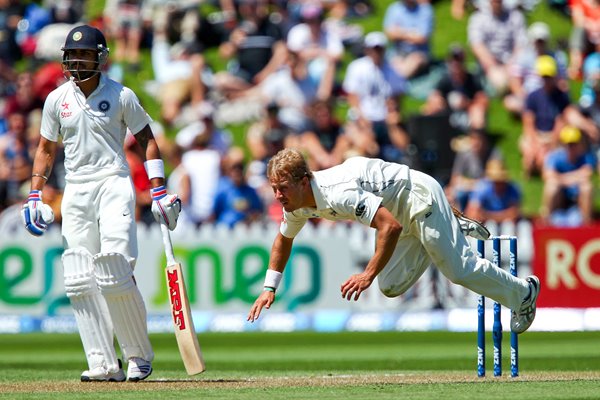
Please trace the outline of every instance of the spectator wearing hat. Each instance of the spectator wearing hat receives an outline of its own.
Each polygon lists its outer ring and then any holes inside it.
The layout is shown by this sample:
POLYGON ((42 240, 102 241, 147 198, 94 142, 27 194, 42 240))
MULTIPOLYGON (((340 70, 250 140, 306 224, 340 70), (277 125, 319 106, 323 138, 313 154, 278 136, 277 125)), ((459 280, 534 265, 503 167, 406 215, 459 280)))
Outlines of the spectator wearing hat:
POLYGON ((542 168, 546 154, 555 147, 558 141, 558 134, 566 123, 566 114, 569 107, 573 108, 570 104, 568 93, 560 89, 555 82, 558 71, 556 61, 550 56, 544 55, 537 58, 536 63, 536 71, 543 80, 543 86, 529 94, 526 99, 525 108, 522 115, 523 131, 520 142, 520 149, 522 154, 523 170, 527 176, 540 172, 542 168))
POLYGON ((470 16, 467 30, 468 40, 472 51, 485 76, 490 88, 495 94, 504 96, 508 89, 508 66, 526 42, 526 23, 522 12, 516 9, 509 10, 504 7, 503 0, 490 0, 490 8, 477 11, 470 16))
POLYGON ((407 86, 406 80, 392 67, 385 57, 385 49, 388 43, 387 38, 383 32, 370 32, 364 38, 365 56, 353 61, 348 65, 343 84, 343 88, 346 93, 349 106, 348 119, 346 126, 346 134, 355 149, 362 155, 379 157, 387 161, 407 163, 406 158, 406 149, 409 143, 409 137, 400 124, 399 101, 407 86))
POLYGON ((510 178, 503 161, 500 159, 492 159, 486 164, 485 177, 476 186, 468 203, 466 211, 466 215, 471 218, 482 221, 494 221, 499 223, 506 221, 515 221, 521 217, 521 210, 522 196, 519 187, 510 178))
POLYGON ((556 225, 563 225, 574 226, 582 224, 586 225, 592 222, 593 187, 592 178, 597 162, 595 155, 589 150, 584 137, 579 129, 573 126, 567 125, 560 132, 560 146, 549 154, 545 160, 543 173, 544 187, 543 195, 542 216, 546 222, 556 225))
POLYGON ((433 9, 430 3, 416 0, 399 0, 389 4, 384 17, 383 28, 392 45, 391 51, 392 55, 391 62, 395 69, 404 77, 408 79, 412 77, 420 70, 428 65, 431 58, 430 43, 434 22, 434 16, 433 9))
POLYGON ((486 124, 486 118, 489 102, 488 97, 475 75, 468 71, 465 61, 465 53, 462 47, 455 45, 451 49, 446 59, 447 71, 429 96, 423 110, 425 115, 448 114, 451 126, 465 133, 468 129, 484 129, 486 124))
POLYGON ((549 26, 543 22, 535 22, 528 27, 527 36, 528 40, 527 44, 509 65, 509 84, 510 94, 504 98, 504 105, 507 110, 519 116, 522 113, 527 95, 543 86, 543 78, 536 72, 536 61, 539 56, 546 55, 553 57, 557 65, 557 74, 556 76, 557 86, 564 91, 568 91, 566 56, 563 52, 552 50, 549 40, 551 35, 549 26))

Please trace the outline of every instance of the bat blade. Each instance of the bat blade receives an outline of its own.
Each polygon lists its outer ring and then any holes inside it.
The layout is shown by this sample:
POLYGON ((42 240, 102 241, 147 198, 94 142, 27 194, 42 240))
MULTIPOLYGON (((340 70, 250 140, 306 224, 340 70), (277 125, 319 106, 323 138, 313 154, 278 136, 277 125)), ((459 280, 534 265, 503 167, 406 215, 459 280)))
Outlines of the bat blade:
POLYGON ((188 298, 180 263, 176 263, 166 267, 166 276, 172 315, 174 324, 176 339, 185 368, 188 375, 195 375, 205 371, 205 365, 193 322, 188 298))

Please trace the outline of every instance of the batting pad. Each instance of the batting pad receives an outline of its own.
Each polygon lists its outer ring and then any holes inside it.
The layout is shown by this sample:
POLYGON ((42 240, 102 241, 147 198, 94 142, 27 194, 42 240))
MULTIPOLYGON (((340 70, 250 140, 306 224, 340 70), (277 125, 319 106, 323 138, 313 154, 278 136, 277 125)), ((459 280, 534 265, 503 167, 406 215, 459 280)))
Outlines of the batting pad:
POLYGON ((74 312, 80 335, 90 370, 97 368, 103 368, 108 372, 117 372, 119 368, 118 361, 113 342, 114 338, 112 323, 106 302, 99 290, 92 272, 92 256, 88 251, 82 248, 66 250, 62 256, 62 260, 64 272, 64 285, 66 294, 69 299, 74 312))
POLYGON ((133 279, 133 270, 130 264, 122 254, 116 253, 98 253, 92 259, 95 276, 100 292, 105 298, 114 326, 115 332, 125 358, 138 357, 148 361, 153 361, 154 355, 147 332, 146 309, 140 292, 133 279))

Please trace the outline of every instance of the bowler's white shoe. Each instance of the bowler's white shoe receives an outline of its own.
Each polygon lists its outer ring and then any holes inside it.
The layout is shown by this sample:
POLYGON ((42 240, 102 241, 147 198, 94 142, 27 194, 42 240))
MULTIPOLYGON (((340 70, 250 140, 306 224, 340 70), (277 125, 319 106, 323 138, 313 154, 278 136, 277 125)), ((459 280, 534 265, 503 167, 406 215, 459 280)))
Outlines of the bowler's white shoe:
POLYGON ((151 362, 145 360, 137 357, 133 357, 128 360, 128 367, 127 380, 133 382, 141 381, 145 379, 152 373, 152 369, 151 362))
POLYGON ((513 310, 511 314, 511 330, 514 332, 519 334, 525 332, 531 325, 536 315, 536 302, 540 291, 541 285, 539 279, 533 275, 526 278, 529 284, 530 290, 530 295, 528 299, 523 302, 519 310, 515 311, 513 310))
POLYGON ((118 371, 113 372, 107 371, 105 367, 97 367, 89 370, 84 371, 81 375, 81 382, 95 382, 99 381, 110 382, 122 382, 126 380, 124 372, 121 366, 121 362, 119 359, 119 367, 118 371))
POLYGON ((488 229, 480 222, 473 219, 467 217, 461 212, 457 208, 452 207, 453 214, 454 214, 458 221, 461 229, 464 235, 472 237, 479 240, 486 240, 490 237, 490 233, 488 229))

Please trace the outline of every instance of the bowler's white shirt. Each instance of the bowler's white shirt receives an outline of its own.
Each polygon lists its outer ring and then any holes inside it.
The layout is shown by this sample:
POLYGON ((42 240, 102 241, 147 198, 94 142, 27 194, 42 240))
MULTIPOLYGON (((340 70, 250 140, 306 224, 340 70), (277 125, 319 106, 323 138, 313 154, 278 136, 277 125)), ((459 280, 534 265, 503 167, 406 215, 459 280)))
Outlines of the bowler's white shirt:
POLYGON ((312 190, 316 201, 317 208, 302 208, 289 213, 284 210, 283 219, 280 226, 281 235, 291 238, 295 237, 309 218, 323 218, 334 221, 343 220, 354 220, 369 227, 380 205, 384 206, 400 220, 405 219, 400 216, 406 212, 402 206, 407 206, 398 201, 402 191, 409 185, 409 168, 405 165, 386 162, 382 160, 362 157, 352 157, 340 165, 321 171, 313 172, 314 177, 311 181, 312 190))
POLYGON ((130 173, 123 148, 127 128, 136 134, 152 121, 141 105, 137 97, 132 90, 102 75, 98 86, 88 99, 73 81, 67 81, 48 95, 44 105, 41 126, 41 136, 56 143, 61 136, 65 149, 66 182, 81 183, 123 173, 130 173))

